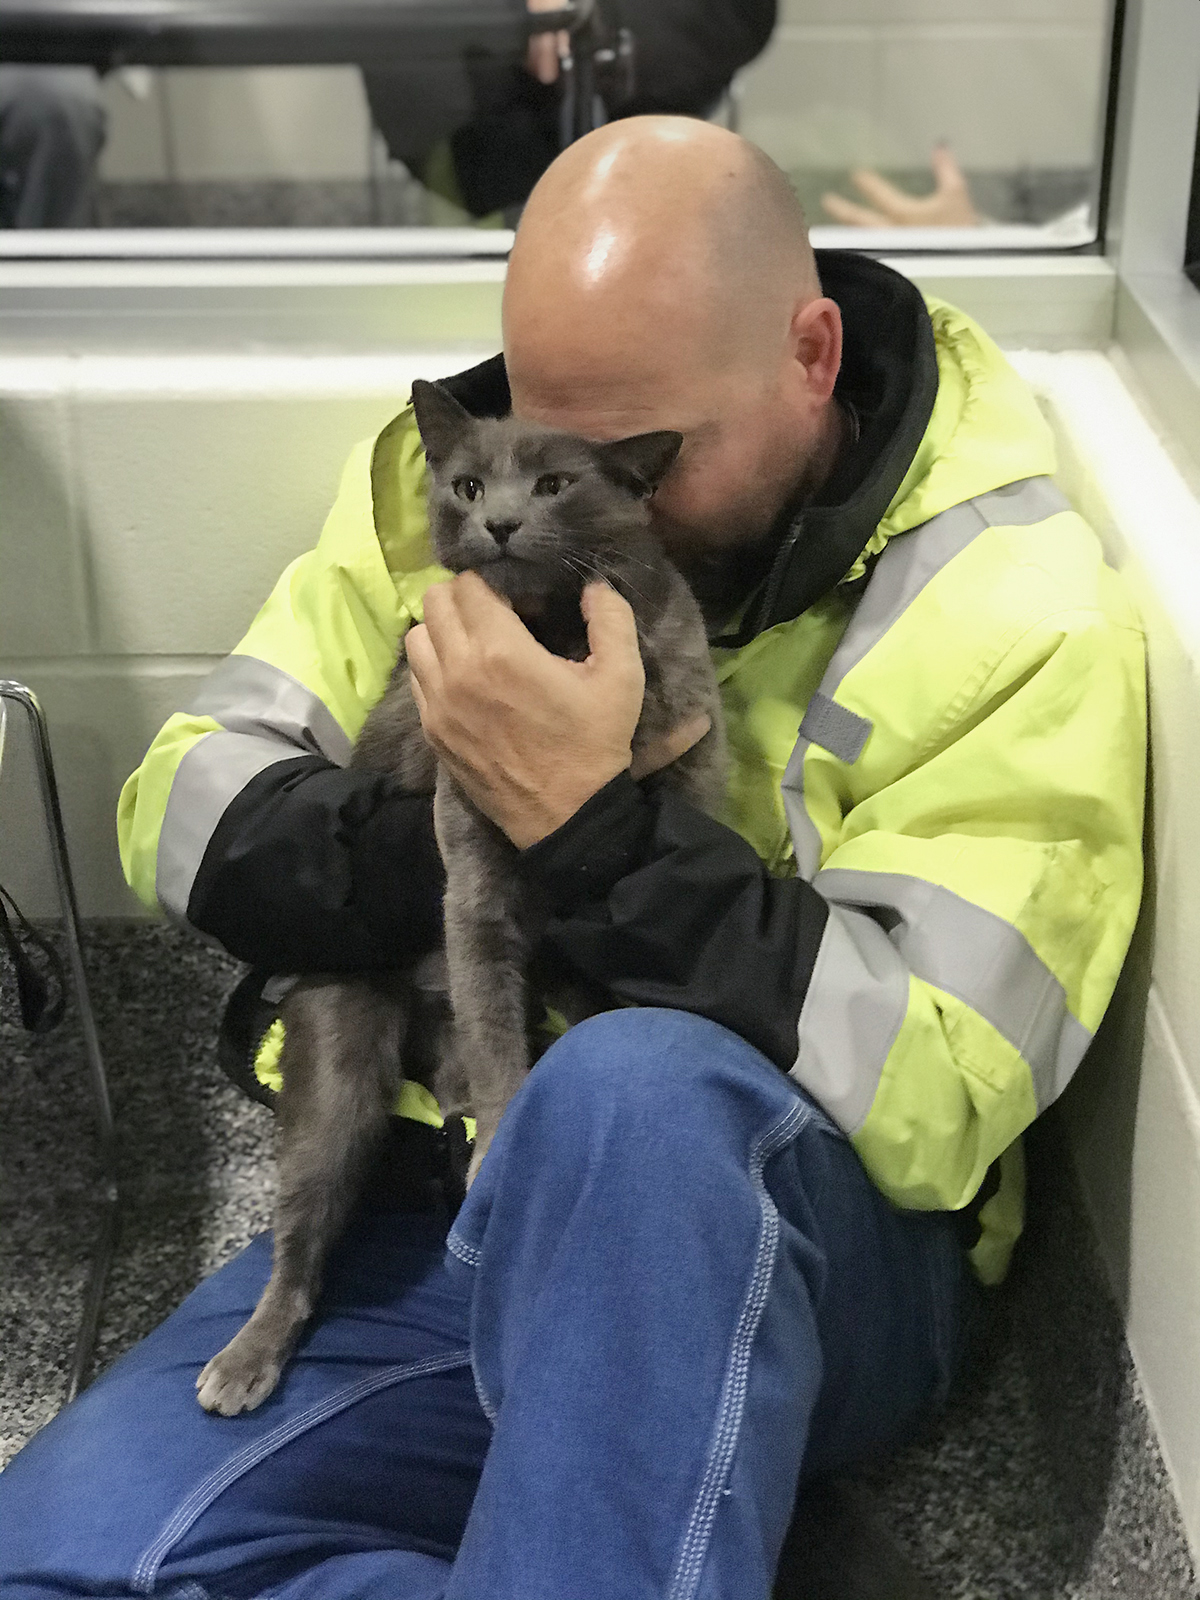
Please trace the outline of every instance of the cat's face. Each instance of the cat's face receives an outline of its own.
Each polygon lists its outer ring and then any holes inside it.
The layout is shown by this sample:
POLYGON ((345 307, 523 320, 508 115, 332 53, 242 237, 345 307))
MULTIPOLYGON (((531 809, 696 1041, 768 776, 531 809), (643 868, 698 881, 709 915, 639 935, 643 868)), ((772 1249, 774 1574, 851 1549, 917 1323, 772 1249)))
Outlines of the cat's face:
POLYGON ((546 601, 576 595, 591 578, 604 577, 637 590, 639 569, 651 548, 647 501, 678 451, 682 435, 660 432, 601 444, 514 420, 474 419, 441 387, 418 380, 413 386, 413 401, 432 476, 430 499, 431 533, 438 561, 452 571, 477 570, 495 591, 512 600, 518 611, 535 611, 546 601))

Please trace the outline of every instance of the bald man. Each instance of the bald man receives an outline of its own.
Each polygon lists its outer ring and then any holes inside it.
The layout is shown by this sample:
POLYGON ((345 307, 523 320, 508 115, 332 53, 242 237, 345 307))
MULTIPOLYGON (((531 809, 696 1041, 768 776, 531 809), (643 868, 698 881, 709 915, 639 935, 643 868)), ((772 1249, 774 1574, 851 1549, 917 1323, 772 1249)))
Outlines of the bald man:
MULTIPOLYGON (((133 886, 255 966, 251 998, 273 973, 403 966, 437 941, 442 883, 428 801, 344 762, 404 638, 426 732, 442 758, 515 846, 518 869, 547 914, 544 956, 607 988, 615 1005, 554 1043, 516 1096, 457 1216, 429 1186, 449 1139, 435 1103, 402 1094, 393 1155, 341 1244, 319 1316, 269 1400, 234 1420, 204 1414, 193 1397, 196 1373, 243 1322, 267 1279, 269 1243, 257 1239, 37 1438, 0 1479, 0 1593, 29 1600, 82 1595, 524 1600, 759 1600, 770 1593, 799 1486, 899 1444, 937 1408, 951 1380, 972 1285, 1001 1277, 1022 1218, 1021 1131, 1068 1081, 1109 999, 1139 903, 1144 714, 1139 627, 1093 536, 1052 484, 1053 445, 1032 398, 977 326, 870 259, 813 253, 783 174, 732 134, 691 121, 633 118, 581 140, 548 171, 525 210, 504 294, 504 355, 446 382, 474 415, 515 414, 603 439, 670 427, 685 441, 651 506, 656 527, 703 602, 726 707, 732 775, 719 819, 629 771, 644 678, 628 606, 604 586, 584 591, 592 653, 580 664, 549 656, 475 574, 449 580, 432 566, 423 511, 423 459, 410 408, 352 457, 318 547, 291 566, 237 651, 160 734, 121 798, 122 856, 133 886)), ((247 1070, 269 1085, 266 1003, 243 1039, 247 1070)), ((689 726, 663 743, 665 762, 702 732, 689 726)))

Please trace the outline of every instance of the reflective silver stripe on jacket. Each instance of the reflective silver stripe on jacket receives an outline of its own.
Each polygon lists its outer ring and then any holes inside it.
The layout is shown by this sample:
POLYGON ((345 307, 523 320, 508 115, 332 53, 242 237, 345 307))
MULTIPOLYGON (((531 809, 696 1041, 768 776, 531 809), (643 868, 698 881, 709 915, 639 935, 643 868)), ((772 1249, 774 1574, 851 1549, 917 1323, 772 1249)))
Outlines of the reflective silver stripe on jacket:
POLYGON ((858 759, 872 728, 868 721, 838 704, 835 693, 848 672, 878 643, 931 580, 986 529, 995 526, 1026 526, 1071 508, 1051 478, 1040 476, 1018 481, 947 509, 920 526, 893 537, 880 555, 873 574, 800 725, 798 740, 780 783, 799 875, 811 881, 820 864, 821 840, 804 804, 804 757, 814 742, 849 764, 858 759))
POLYGON ((1052 479, 1039 475, 958 504, 888 542, 803 719, 781 785, 799 875, 813 882, 830 904, 830 913, 798 1025, 798 1054, 792 1073, 848 1134, 861 1127, 875 1098, 883 1067, 907 1012, 910 972, 964 1000, 1014 1045, 1031 1067, 1039 1110, 1061 1094, 1091 1038, 1067 1009, 1063 988, 1016 929, 981 908, 918 878, 835 869, 819 872, 822 842, 804 801, 804 758, 814 742, 850 765, 859 758, 873 729, 869 721, 836 702, 836 693, 845 677, 885 635, 933 578, 990 526, 1029 526, 1071 507, 1052 479))
POLYGON ((832 906, 870 912, 907 967, 916 976, 964 1002, 990 1023, 1030 1065, 1039 1112, 1052 1103, 1068 1084, 1093 1035, 1068 1010, 1065 989, 1018 929, 997 915, 941 886, 909 875, 832 868, 816 874, 814 886, 832 906))
POLYGON ((342 766, 348 763, 353 744, 324 703, 295 677, 254 656, 232 654, 210 674, 187 709, 190 714, 211 717, 227 731, 279 739, 293 747, 291 754, 316 753, 342 766))
POLYGON ((342 766, 348 762, 353 745, 324 703, 293 676, 253 656, 231 655, 204 682, 187 709, 191 715, 211 717, 224 729, 199 738, 180 761, 166 806, 157 854, 156 895, 166 911, 184 918, 194 881, 212 836, 226 809, 253 778, 270 765, 304 755, 319 755, 342 766))
POLYGON ((866 1119, 886 1060, 905 1017, 909 998, 909 973, 902 958, 881 927, 863 912, 831 908, 799 1019, 797 1060, 789 1072, 848 1135, 856 1132, 866 1119))
POLYGON ((180 760, 168 799, 160 835, 156 868, 156 896, 166 911, 185 918, 192 885, 212 835, 227 807, 250 781, 269 766, 305 753, 275 740, 241 733, 213 732, 199 739, 180 760))

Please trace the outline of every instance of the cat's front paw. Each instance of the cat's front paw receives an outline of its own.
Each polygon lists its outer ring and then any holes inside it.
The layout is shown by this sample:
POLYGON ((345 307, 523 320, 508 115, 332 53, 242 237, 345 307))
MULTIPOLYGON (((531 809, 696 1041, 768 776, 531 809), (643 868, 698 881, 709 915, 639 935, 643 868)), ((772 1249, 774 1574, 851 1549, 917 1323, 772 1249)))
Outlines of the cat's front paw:
POLYGON ((282 1359, 263 1347, 262 1341, 254 1337, 247 1338, 248 1329, 243 1329, 231 1342, 207 1363, 196 1380, 197 1397, 201 1406, 208 1411, 230 1416, 254 1409, 274 1391, 284 1363, 282 1359))

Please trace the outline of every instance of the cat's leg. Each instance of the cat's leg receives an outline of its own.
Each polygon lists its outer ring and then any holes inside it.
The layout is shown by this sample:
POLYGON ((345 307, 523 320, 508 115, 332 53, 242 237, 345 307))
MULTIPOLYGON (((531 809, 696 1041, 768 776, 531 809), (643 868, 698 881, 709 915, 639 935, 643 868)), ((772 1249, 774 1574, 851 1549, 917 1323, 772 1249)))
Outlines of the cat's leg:
POLYGON ((723 728, 714 721, 714 726, 694 745, 676 760, 652 775, 650 783, 680 793, 693 804, 710 815, 718 814, 724 797, 728 774, 728 759, 723 728))
POLYGON ((515 849, 492 823, 482 816, 448 775, 439 772, 435 801, 435 825, 447 876, 445 900, 445 941, 450 990, 459 1057, 468 1079, 476 1126, 475 1147, 466 1182, 471 1183, 498 1125, 501 1114, 529 1069, 530 1055, 527 1033, 526 982, 527 942, 521 926, 520 886, 513 868, 515 849))
POLYGON ((384 1132, 400 1079, 400 1045, 406 1014, 404 991, 398 980, 363 978, 319 978, 299 983, 281 1007, 286 1037, 281 1064, 283 1084, 279 1102, 280 1140, 272 1274, 252 1316, 235 1337, 204 1368, 197 1379, 198 1400, 205 1409, 227 1415, 255 1408, 271 1393, 318 1296, 327 1255, 341 1231, 384 1132))

